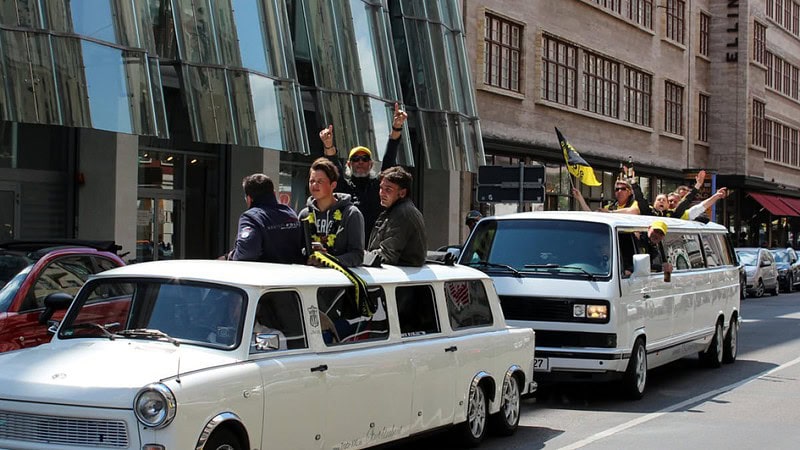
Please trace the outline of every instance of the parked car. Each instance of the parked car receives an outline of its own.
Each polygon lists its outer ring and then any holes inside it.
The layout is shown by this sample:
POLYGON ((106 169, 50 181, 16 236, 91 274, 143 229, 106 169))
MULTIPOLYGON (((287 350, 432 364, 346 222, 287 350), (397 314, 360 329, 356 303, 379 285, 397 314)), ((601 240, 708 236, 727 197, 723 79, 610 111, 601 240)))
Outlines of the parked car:
POLYGON ((769 291, 773 295, 778 295, 779 291, 778 274, 773 255, 768 249, 752 247, 742 247, 734 249, 741 263, 744 265, 747 276, 747 290, 748 294, 758 298, 763 296, 765 292, 769 291))
POLYGON ((783 249, 770 249, 775 261, 778 273, 778 278, 781 289, 785 292, 793 292, 795 288, 800 284, 800 260, 796 252, 791 248, 783 249))
POLYGON ((60 312, 53 316, 53 309, 47 307, 48 297, 56 301, 70 301, 90 275, 124 265, 123 261, 116 253, 121 248, 111 241, 50 240, 46 241, 8 241, 0 243, 0 352, 39 345, 49 341, 51 336, 48 330, 48 320, 59 320, 68 305, 62 306, 60 312), (53 294, 64 293, 69 297, 53 294))
POLYGON ((453 424, 466 444, 477 445, 491 428, 500 434, 514 433, 519 421, 520 396, 533 392, 534 330, 507 327, 491 278, 476 270, 456 264, 352 269, 367 285, 357 290, 349 277, 335 270, 309 266, 227 261, 175 260, 141 263, 110 270, 91 278, 77 295, 52 342, 32 349, 0 355, 0 448, 74 449, 151 448, 183 449, 322 448, 365 448, 453 424))

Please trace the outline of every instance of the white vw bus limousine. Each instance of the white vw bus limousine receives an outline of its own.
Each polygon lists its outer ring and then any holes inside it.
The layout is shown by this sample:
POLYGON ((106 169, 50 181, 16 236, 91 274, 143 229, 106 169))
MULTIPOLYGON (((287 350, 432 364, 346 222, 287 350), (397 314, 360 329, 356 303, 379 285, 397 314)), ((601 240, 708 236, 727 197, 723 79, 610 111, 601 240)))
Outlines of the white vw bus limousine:
POLYGON ((493 278, 506 319, 513 325, 532 327, 536 332, 536 381, 558 380, 568 381, 621 379, 623 391, 632 398, 641 398, 645 391, 648 369, 697 353, 711 366, 716 367, 736 359, 739 323, 740 291, 738 267, 724 227, 717 224, 636 215, 589 212, 537 212, 486 218, 476 226, 460 257, 460 263, 481 269, 493 278), (650 255, 641 251, 640 237, 654 220, 663 220, 669 227, 651 267, 650 255), (669 282, 658 269, 663 261, 671 262, 674 269, 669 282))
MULTIPOLYGON (((305 266, 223 261, 177 260, 129 265, 91 278, 76 296, 50 344, 0 355, 0 449, 218 449, 351 449, 368 447, 454 424, 466 444, 477 445, 491 428, 500 434, 512 434, 519 422, 520 395, 533 392, 534 331, 506 326, 491 279, 479 271, 465 267, 430 264, 420 268, 383 267, 353 269, 367 285, 355 283, 337 270, 305 266)), ((45 302, 50 309, 71 300, 64 294, 54 294, 45 302)))

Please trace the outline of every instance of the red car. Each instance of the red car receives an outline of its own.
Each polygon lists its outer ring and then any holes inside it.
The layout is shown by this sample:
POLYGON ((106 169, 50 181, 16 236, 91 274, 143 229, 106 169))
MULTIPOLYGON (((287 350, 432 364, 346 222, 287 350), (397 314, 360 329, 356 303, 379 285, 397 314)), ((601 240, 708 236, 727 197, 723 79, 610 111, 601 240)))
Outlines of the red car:
POLYGON ((69 304, 89 276, 109 269, 126 265, 116 253, 121 247, 109 241, 53 240, 43 241, 9 241, 0 243, 0 352, 36 346, 50 341, 51 337, 48 328, 53 320, 60 320, 69 304))

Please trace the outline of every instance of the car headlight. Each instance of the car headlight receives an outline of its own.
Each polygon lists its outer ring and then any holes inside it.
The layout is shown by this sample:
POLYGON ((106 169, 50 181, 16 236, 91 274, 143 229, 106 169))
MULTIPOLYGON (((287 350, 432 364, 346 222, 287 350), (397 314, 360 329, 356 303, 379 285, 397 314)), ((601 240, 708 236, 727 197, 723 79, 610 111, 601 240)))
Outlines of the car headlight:
POLYGON ((134 401, 134 411, 137 418, 143 425, 150 428, 159 429, 167 426, 173 420, 176 413, 176 403, 174 395, 169 388, 164 385, 159 383, 155 383, 144 387, 137 395, 134 401))
POLYGON ((608 305, 584 304, 573 304, 573 318, 582 318, 594 320, 606 320, 608 317, 608 305))
POLYGON ((786 269, 779 269, 778 272, 780 275, 786 275, 786 274, 788 270, 786 269))

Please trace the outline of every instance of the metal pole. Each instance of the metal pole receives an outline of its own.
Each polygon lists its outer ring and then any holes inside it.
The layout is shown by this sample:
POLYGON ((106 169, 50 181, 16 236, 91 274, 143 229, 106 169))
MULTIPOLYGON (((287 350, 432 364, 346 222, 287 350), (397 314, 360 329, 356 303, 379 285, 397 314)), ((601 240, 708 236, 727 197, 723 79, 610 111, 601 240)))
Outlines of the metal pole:
POLYGON ((523 212, 524 190, 524 162, 520 159, 519 166, 519 193, 518 212, 523 212))

